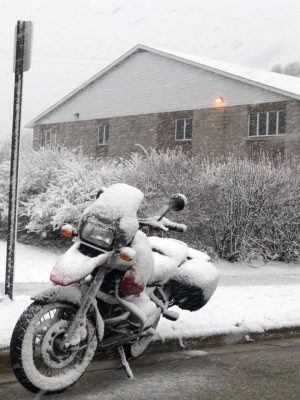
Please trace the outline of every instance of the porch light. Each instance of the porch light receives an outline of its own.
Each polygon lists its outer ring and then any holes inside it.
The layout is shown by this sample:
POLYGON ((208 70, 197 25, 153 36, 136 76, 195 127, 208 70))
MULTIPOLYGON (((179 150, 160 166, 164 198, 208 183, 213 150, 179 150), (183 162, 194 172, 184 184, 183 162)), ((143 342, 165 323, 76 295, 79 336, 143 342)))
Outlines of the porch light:
POLYGON ((219 96, 215 99, 215 105, 218 107, 224 106, 224 101, 223 97, 219 96))

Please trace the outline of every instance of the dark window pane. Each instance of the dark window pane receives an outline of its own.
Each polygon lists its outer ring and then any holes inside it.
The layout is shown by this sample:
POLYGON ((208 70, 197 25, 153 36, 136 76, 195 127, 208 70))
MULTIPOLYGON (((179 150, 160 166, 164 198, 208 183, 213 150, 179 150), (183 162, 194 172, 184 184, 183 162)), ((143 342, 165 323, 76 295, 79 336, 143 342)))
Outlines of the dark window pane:
POLYGON ((179 140, 183 140, 184 138, 184 121, 183 119, 181 120, 177 120, 176 123, 176 139, 179 140))
POLYGON ((284 111, 279 111, 279 120, 278 133, 281 134, 285 134, 286 132, 286 112, 284 111))
POLYGON ((50 140, 51 146, 55 146, 56 144, 56 132, 51 132, 51 135, 50 140))
POLYGON ((49 130, 44 130, 42 133, 42 146, 50 146, 51 142, 51 131, 49 130))
POLYGON ((103 144, 104 140, 105 129, 104 126, 99 126, 98 129, 98 144, 103 144))
POLYGON ((271 135, 275 135, 276 133, 277 116, 277 112, 269 112, 269 121, 268 134, 271 135))
POLYGON ((259 130, 258 134, 261 135, 266 135, 266 113, 259 113, 259 130))
POLYGON ((192 139, 192 119, 186 119, 185 122, 186 120, 185 133, 185 139, 192 139))
POLYGON ((252 113, 251 115, 250 113, 249 130, 249 136, 256 136, 257 132, 257 114, 252 113))
POLYGON ((105 127, 105 144, 107 144, 109 139, 109 127, 107 124, 105 127))

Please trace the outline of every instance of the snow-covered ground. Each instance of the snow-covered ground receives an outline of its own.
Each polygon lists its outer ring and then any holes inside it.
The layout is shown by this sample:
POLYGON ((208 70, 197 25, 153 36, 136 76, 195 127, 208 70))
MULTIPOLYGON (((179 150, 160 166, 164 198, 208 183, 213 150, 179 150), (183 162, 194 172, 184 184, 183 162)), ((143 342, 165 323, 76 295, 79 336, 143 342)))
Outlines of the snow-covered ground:
MULTIPOLYGON (((209 303, 202 309, 196 312, 180 311, 180 317, 178 321, 174 322, 162 319, 158 328, 160 334, 167 338, 191 337, 234 332, 261 332, 266 329, 300 326, 300 265, 278 263, 256 266, 249 266, 245 264, 231 264, 220 260, 216 265, 220 273, 220 281, 219 286, 209 303)), ((16 255, 16 268, 15 281, 17 285, 16 295, 13 302, 1 296, 4 292, 3 285, 5 274, 5 264, 6 244, 0 240, 0 283, 2 287, 0 294, 0 347, 8 347, 11 333, 18 317, 30 301, 29 293, 36 293, 49 282, 50 271, 55 261, 59 257, 59 253, 30 246, 18 244, 16 255)))
MULTIPOLYGON (((61 253, 58 252, 50 251, 46 249, 30 246, 18 243, 16 249, 16 259, 15 282, 18 283, 45 283, 49 282, 50 270, 61 253)), ((5 281, 6 246, 6 242, 0 240, 0 283, 5 281)))

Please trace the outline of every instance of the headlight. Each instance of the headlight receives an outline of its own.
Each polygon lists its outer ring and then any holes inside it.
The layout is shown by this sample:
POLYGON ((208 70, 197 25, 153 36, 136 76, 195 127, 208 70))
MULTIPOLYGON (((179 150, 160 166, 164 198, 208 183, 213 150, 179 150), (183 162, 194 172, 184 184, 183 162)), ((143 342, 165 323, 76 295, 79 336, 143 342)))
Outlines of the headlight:
POLYGON ((80 235, 81 239, 91 244, 107 249, 111 246, 114 238, 114 231, 111 229, 107 228, 104 226, 90 222, 85 222, 81 228, 80 233, 80 235))

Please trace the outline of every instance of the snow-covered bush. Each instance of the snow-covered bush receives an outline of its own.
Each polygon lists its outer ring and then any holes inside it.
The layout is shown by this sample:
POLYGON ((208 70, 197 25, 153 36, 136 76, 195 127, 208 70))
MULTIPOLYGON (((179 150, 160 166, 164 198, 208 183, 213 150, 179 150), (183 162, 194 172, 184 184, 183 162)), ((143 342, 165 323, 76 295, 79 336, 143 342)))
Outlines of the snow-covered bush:
POLYGON ((271 259, 291 261, 297 261, 300 257, 300 203, 299 199, 300 179, 300 167, 296 162, 275 162, 263 155, 256 160, 229 158, 224 163, 213 163, 207 168, 203 177, 203 184, 204 190, 199 192, 200 200, 204 206, 204 221, 201 226, 210 239, 210 243, 215 249, 220 257, 232 260, 239 258, 248 259, 255 257, 261 257, 265 259, 271 259))
POLYGON ((105 185, 113 180, 111 172, 114 168, 115 162, 106 160, 97 160, 83 155, 81 151, 74 152, 64 149, 57 150, 53 149, 45 149, 39 152, 32 152, 31 156, 23 162, 24 170, 29 171, 28 176, 22 176, 20 188, 21 196, 23 200, 21 203, 20 214, 27 217, 29 221, 26 226, 29 231, 37 233, 50 231, 59 228, 66 222, 77 223, 82 212, 94 198, 98 188, 105 185), (32 158, 37 159, 35 163, 31 163, 32 158))
POLYGON ((6 230, 7 213, 8 209, 7 208, 8 195, 9 185, 9 181, 10 159, 10 143, 7 141, 3 141, 5 142, 0 143, 0 232, 6 230))
POLYGON ((8 210, 7 204, 8 200, 9 182, 9 178, 10 162, 8 161, 3 161, 0 165, 0 231, 4 231, 6 229, 6 225, 8 210))
MULTIPOLYGON (((81 213, 93 200, 98 189, 120 181, 135 186, 144 192, 145 199, 140 216, 158 215, 162 212, 171 194, 181 192, 188 197, 188 206, 181 213, 170 215, 170 218, 187 224, 189 229, 183 238, 195 247, 212 248, 221 257, 229 260, 258 258, 279 260, 294 261, 300 260, 300 165, 293 161, 273 161, 263 154, 254 161, 246 158, 228 157, 224 160, 214 161, 198 156, 191 156, 179 150, 153 151, 132 154, 129 159, 124 160, 96 159, 83 155, 80 150, 74 151, 63 149, 44 149, 37 152, 28 147, 22 154, 20 166, 19 215, 19 229, 48 237, 64 223, 77 223, 81 213)), ((4 160, 0 164, 0 206, 1 226, 5 221, 7 214, 7 202, 9 162, 4 160)))

